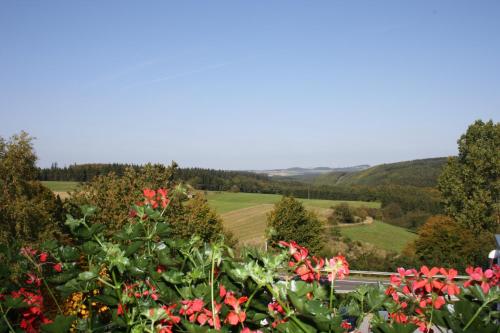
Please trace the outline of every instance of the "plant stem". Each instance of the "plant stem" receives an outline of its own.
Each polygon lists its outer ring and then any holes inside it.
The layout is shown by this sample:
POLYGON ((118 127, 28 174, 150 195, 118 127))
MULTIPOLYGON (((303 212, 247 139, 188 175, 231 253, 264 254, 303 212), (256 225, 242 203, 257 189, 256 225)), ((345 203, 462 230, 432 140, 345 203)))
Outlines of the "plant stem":
POLYGON ((62 310, 54 294, 53 294, 51 289, 48 285, 44 277, 43 278, 43 273, 41 265, 35 262, 31 256, 26 256, 26 257, 35 267, 38 272, 39 276, 36 277, 43 281, 43 283, 57 307, 60 314, 63 314, 62 310))
POLYGON ((124 308, 124 304, 123 306, 122 301, 121 293, 118 289, 119 285, 117 282, 115 272, 114 270, 111 270, 112 274, 113 284, 114 282, 115 288, 114 286, 115 293, 118 299, 119 303, 122 307, 123 314, 127 324, 127 331, 128 333, 130 328, 129 325, 129 320, 127 312, 124 308))
POLYGON ((211 302, 212 318, 215 328, 216 322, 216 317, 214 299, 214 280, 215 260, 215 256, 214 254, 215 250, 212 246, 211 257, 211 271, 210 276, 211 296, 211 302))
POLYGON ((260 289, 262 287, 261 285, 257 285, 257 286, 248 299, 245 305, 244 311, 246 312, 252 300, 255 295, 260 289))
POLYGON ((329 309, 332 310, 333 302, 333 295, 335 279, 333 277, 330 285, 330 289, 329 304, 329 309))
POLYGON ((463 330, 466 331, 469 326, 473 323, 482 310, 484 308, 491 302, 489 301, 488 301, 482 305, 476 312, 469 322, 466 325, 463 330))
POLYGON ((63 312, 55 296, 45 280, 46 279, 42 279, 43 282, 45 286, 51 297, 55 303, 57 307, 60 314, 63 314, 63 312))
POLYGON ((3 320, 4 320, 9 328, 9 330, 13 333, 15 333, 15 330, 14 330, 6 316, 10 308, 6 309, 8 310, 4 312, 2 305, 0 303, 0 310, 2 313, 3 320))

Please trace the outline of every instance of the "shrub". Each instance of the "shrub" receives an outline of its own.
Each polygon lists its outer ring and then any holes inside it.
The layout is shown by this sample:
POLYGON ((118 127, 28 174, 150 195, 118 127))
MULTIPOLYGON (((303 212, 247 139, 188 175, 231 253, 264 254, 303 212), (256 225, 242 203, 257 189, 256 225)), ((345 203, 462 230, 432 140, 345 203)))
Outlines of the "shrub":
POLYGON ((486 263, 487 257, 482 255, 484 248, 488 248, 493 245, 493 236, 479 238, 464 228, 451 218, 440 215, 430 217, 422 227, 418 230, 418 238, 410 245, 406 252, 413 253, 418 262, 429 265, 440 265, 454 267, 464 271, 466 267, 472 263, 480 265, 486 263))
POLYGON ((129 221, 129 202, 139 202, 143 196, 141 188, 166 188, 170 187, 169 194, 171 202, 165 213, 172 220, 183 221, 172 226, 172 235, 180 238, 189 237, 195 234, 200 236, 205 241, 209 241, 224 237, 231 239, 230 234, 223 229, 222 221, 209 206, 201 193, 187 195, 185 187, 174 184, 174 178, 177 166, 174 162, 170 167, 148 164, 140 168, 126 168, 123 175, 112 173, 95 177, 92 181, 80 187, 78 191, 70 197, 68 204, 73 214, 79 216, 78 206, 89 205, 97 208, 100 213, 93 217, 95 223, 99 223, 105 225, 108 232, 112 233, 122 229, 123 225, 129 221))
POLYGON ((355 217, 352 210, 347 203, 342 203, 334 207, 331 207, 335 210, 333 212, 328 219, 329 224, 348 223, 354 223, 355 221, 355 217))

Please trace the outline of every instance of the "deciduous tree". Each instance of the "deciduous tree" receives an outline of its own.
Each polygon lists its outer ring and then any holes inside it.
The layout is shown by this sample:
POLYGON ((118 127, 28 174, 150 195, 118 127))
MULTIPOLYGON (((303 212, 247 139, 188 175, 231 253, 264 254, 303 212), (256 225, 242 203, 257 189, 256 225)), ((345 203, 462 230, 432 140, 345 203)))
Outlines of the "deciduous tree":
POLYGON ((485 231, 493 232, 498 229, 500 221, 499 205, 500 195, 500 123, 485 122, 478 120, 468 128, 466 132, 458 141, 458 147, 459 153, 457 157, 450 157, 439 179, 439 188, 442 193, 446 213, 463 226, 477 235, 485 231))

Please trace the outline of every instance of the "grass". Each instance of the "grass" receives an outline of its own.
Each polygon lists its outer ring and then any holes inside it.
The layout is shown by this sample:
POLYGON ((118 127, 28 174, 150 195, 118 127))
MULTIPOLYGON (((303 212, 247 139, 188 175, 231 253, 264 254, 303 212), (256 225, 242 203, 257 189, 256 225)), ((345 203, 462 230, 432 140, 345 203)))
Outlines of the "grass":
POLYGON ((409 242, 415 239, 417 235, 403 228, 391 225, 378 220, 375 220, 372 224, 341 228, 342 235, 347 236, 353 240, 357 240, 373 244, 374 245, 379 248, 400 252, 405 246, 409 242))
POLYGON ((51 190, 55 192, 66 192, 74 190, 78 187, 80 183, 79 182, 69 181, 42 181, 42 184, 47 187, 51 190))
MULTIPOLYGON (((210 205, 217 210, 218 213, 223 214, 231 211, 263 204, 273 204, 279 201, 282 196, 277 194, 245 193, 217 192, 208 192, 207 197, 210 205)), ((339 204, 345 202, 354 207, 358 207, 363 206, 369 208, 380 208, 380 203, 376 202, 350 201, 307 199, 299 199, 307 208, 322 208, 326 209, 339 204)))
MULTIPOLYGON (((281 199, 282 195, 253 193, 210 192, 207 192, 208 203, 221 215, 225 225, 242 243, 262 244, 264 239, 267 220, 267 213, 273 209, 273 205, 281 199)), ((380 203, 376 202, 347 201, 308 199, 299 199, 307 209, 314 211, 320 218, 325 219, 332 212, 330 208, 341 203, 345 202, 354 207, 364 206, 365 207, 376 208, 380 207, 380 203)), ((351 229, 357 228, 353 226, 351 229)))

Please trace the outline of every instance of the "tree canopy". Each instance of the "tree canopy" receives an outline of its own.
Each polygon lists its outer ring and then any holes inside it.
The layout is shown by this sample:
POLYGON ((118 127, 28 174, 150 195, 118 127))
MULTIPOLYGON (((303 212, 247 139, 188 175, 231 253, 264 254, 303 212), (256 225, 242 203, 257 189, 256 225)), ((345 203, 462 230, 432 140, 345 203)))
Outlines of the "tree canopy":
POLYGON ((458 147, 459 153, 457 157, 450 157, 439 179, 439 188, 442 193, 446 213, 462 225, 476 234, 486 231, 494 232, 498 229, 500 221, 499 204, 500 196, 500 123, 486 122, 479 120, 470 126, 458 141, 458 147))

